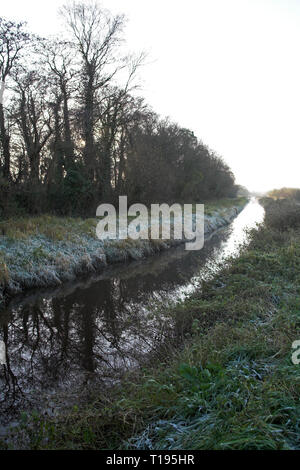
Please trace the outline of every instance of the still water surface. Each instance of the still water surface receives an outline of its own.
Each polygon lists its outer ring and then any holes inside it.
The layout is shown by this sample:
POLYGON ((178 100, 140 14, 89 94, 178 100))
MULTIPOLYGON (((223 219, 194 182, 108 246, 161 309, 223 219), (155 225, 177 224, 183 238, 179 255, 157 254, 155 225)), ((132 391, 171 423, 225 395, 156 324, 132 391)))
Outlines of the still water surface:
POLYGON ((53 290, 41 290, 13 300, 0 315, 0 338, 5 342, 7 350, 7 367, 0 365, 0 424, 13 423, 21 410, 39 408, 51 413, 53 408, 59 409, 58 402, 76 403, 77 398, 84 390, 86 394, 98 383, 114 379, 120 371, 138 365, 140 360, 161 344, 175 327, 167 316, 153 314, 154 308, 178 301, 199 287, 203 279, 215 273, 226 257, 238 255, 241 243, 247 242, 247 229, 254 227, 263 220, 264 210, 254 198, 230 225, 216 232, 206 241, 203 249, 199 251, 184 251, 184 245, 146 259, 108 268, 101 275, 53 290))

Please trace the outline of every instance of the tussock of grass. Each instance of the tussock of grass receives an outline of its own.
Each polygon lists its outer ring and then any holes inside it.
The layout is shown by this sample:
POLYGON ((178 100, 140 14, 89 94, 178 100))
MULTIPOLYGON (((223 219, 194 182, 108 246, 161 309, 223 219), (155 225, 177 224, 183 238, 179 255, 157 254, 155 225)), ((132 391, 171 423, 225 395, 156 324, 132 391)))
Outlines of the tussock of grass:
POLYGON ((294 229, 285 232, 266 226, 253 233, 250 245, 238 259, 233 260, 216 278, 205 283, 201 293, 194 295, 169 312, 176 320, 177 333, 185 338, 184 349, 169 349, 168 355, 162 354, 159 361, 137 373, 129 374, 122 385, 101 393, 94 403, 83 409, 75 408, 67 414, 51 420, 36 416, 30 424, 24 423, 21 434, 31 448, 63 448, 98 449, 102 448, 153 449, 300 449, 300 366, 291 362, 291 343, 300 337, 300 277, 300 233, 294 229))

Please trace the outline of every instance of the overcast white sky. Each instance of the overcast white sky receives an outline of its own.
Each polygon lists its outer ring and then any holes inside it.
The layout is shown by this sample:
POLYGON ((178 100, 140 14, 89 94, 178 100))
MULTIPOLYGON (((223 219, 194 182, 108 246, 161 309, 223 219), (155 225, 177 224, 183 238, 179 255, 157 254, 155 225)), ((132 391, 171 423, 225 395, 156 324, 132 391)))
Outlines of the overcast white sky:
MULTIPOLYGON (((115 13, 125 13, 128 19, 126 38, 129 49, 137 51, 143 49, 149 52, 149 63, 141 72, 143 86, 141 92, 153 109, 163 116, 167 115, 182 126, 192 129, 198 137, 224 157, 236 175, 237 182, 253 190, 263 190, 285 186, 300 187, 300 0, 102 0, 101 4, 115 13)), ((57 10, 64 0, 10 0, 1 4, 0 15, 12 19, 27 20, 31 31, 44 35, 56 33, 59 28, 57 10)))

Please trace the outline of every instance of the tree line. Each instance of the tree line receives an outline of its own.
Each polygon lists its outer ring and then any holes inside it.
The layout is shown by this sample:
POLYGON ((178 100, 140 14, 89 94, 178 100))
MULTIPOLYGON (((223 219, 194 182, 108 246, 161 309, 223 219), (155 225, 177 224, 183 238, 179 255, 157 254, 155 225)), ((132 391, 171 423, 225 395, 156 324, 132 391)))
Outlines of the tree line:
POLYGON ((268 192, 267 195, 268 196, 276 199, 280 198, 291 199, 300 202, 300 189, 298 188, 292 188, 285 187, 278 189, 274 189, 268 192))
POLYGON ((136 92, 138 71, 145 61, 145 54, 136 55, 125 53, 123 44, 125 20, 122 15, 114 15, 100 7, 98 3, 81 2, 63 6, 60 12, 64 22, 64 37, 42 38, 28 32, 25 24, 0 18, 0 70, 4 100, 0 104, 0 216, 8 216, 17 212, 31 213, 50 212, 61 214, 94 214, 96 206, 101 202, 115 202, 119 195, 126 194, 130 203, 172 202, 176 201, 191 202, 235 195, 237 190, 232 172, 223 159, 197 139, 193 132, 157 115, 136 92))

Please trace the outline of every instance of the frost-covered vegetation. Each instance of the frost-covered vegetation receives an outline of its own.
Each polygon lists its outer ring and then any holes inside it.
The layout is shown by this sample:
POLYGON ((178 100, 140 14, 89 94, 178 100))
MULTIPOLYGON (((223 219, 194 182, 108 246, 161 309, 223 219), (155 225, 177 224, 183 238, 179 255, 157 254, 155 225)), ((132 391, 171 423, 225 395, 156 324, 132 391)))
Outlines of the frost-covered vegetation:
MULTIPOLYGON (((0 292, 4 295, 14 295, 28 288, 54 286, 77 277, 102 270, 107 264, 142 258, 171 247, 180 242, 176 240, 113 240, 101 241, 96 236, 96 230, 97 219, 63 218, 43 215, 45 216, 17 218, 0 222, 0 292)), ((214 204, 208 205, 205 220, 206 235, 221 226, 229 223, 242 208, 247 200, 241 199, 224 200, 214 204)))
POLYGON ((252 234, 250 245, 243 250, 240 257, 229 261, 217 277, 204 283, 201 290, 175 307, 171 314, 181 319, 185 345, 182 349, 169 345, 168 352, 156 357, 154 363, 138 372, 131 372, 121 385, 100 393, 97 400, 88 406, 74 408, 64 415, 51 419, 35 416, 29 422, 25 420, 21 427, 21 441, 31 448, 128 449, 299 449, 300 397, 299 366, 291 361, 292 343, 300 338, 299 307, 300 303, 300 237, 299 228, 292 223, 283 230, 275 223, 280 207, 279 203, 274 207, 266 206, 267 216, 265 225, 252 234))

